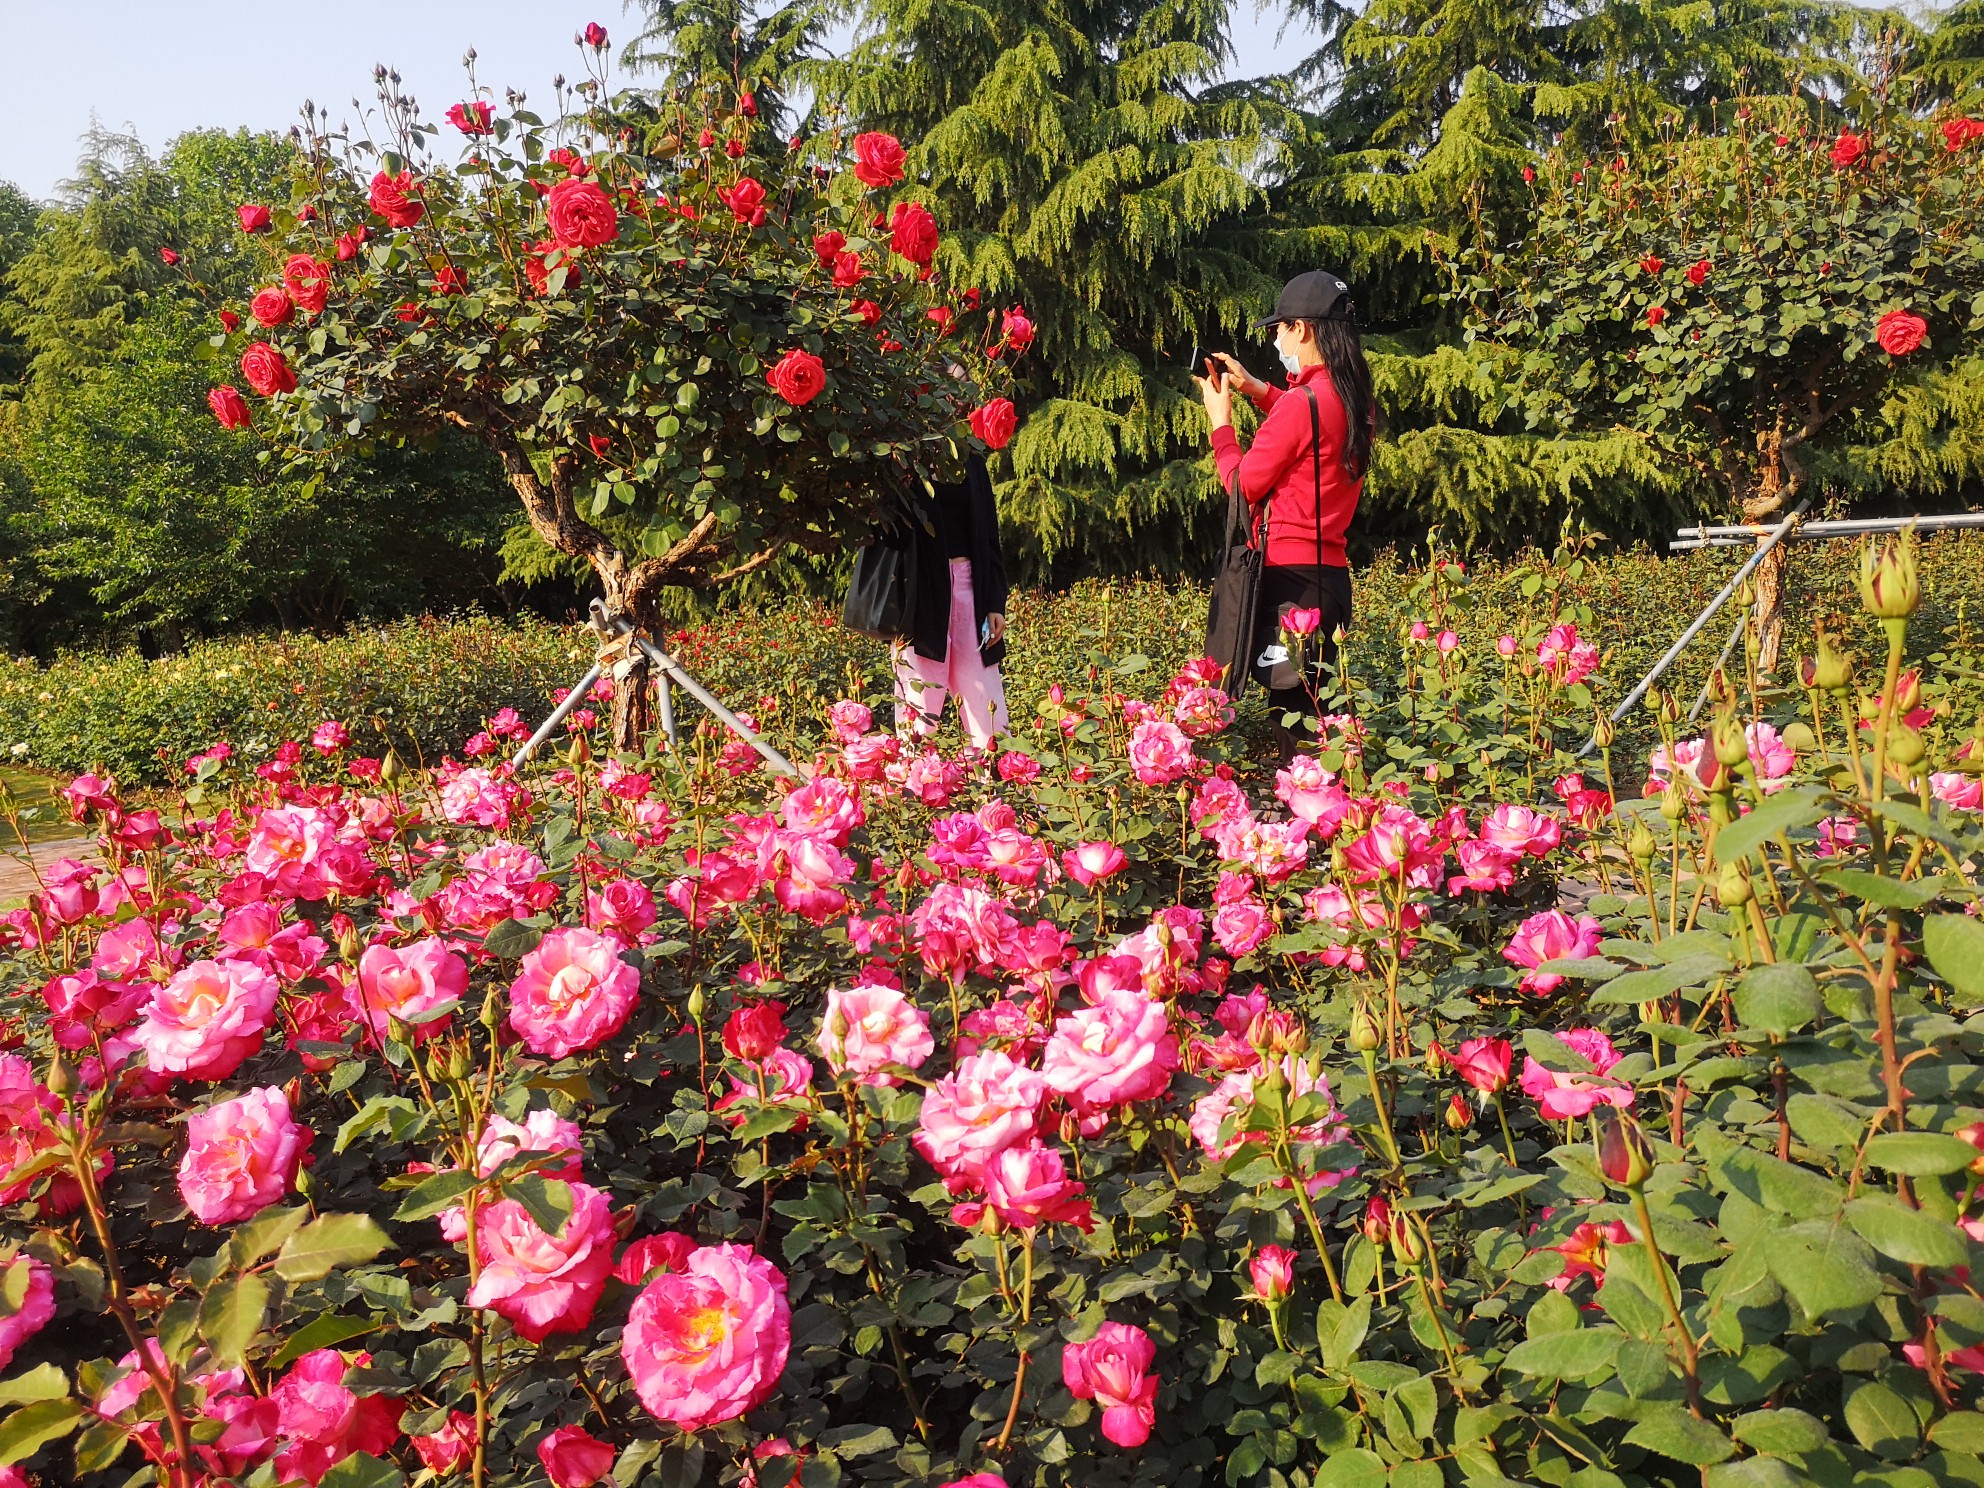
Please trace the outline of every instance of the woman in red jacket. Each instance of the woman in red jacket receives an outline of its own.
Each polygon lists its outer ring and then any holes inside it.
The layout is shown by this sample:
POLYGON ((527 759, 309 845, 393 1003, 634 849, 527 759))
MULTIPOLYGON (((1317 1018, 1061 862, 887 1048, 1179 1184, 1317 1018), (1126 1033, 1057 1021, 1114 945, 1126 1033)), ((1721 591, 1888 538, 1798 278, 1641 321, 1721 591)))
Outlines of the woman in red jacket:
MULTIPOLYGON (((1344 538, 1361 496, 1378 422, 1374 395, 1347 285, 1332 273, 1311 270, 1288 282, 1272 313, 1255 324, 1257 329, 1272 327, 1277 351, 1289 375, 1287 388, 1274 388, 1223 353, 1198 382, 1211 426, 1211 445, 1223 490, 1237 482, 1254 515, 1253 542, 1265 545, 1252 674, 1263 684, 1284 753, 1292 752, 1299 735, 1282 721, 1290 714, 1314 715, 1321 670, 1335 659, 1334 634, 1351 623, 1351 586, 1344 538), (1307 648, 1310 669, 1292 668, 1285 640, 1290 612, 1321 612, 1307 648), (1233 392, 1247 394, 1266 415, 1244 453, 1232 429, 1233 392)), ((1297 613, 1298 632, 1310 617, 1297 613)))

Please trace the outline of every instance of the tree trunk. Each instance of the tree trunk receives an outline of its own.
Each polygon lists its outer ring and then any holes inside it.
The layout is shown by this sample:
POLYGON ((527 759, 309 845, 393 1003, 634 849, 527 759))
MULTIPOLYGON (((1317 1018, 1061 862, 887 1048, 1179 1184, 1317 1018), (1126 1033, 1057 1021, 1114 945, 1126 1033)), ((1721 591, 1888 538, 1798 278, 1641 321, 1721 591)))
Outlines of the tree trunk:
MULTIPOLYGON (((655 720, 650 661, 630 642, 609 673, 613 686, 612 709, 612 748, 639 752, 655 720)), ((652 631, 657 620, 652 590, 638 584, 623 564, 610 571, 596 564, 609 617, 623 616, 633 623, 637 632, 652 631)))
MULTIPOLYGON (((1764 557, 1753 575, 1756 594, 1752 626, 1758 642, 1758 673, 1773 673, 1780 655, 1783 626, 1783 602, 1789 558, 1788 544, 1782 542, 1764 557)), ((1784 426, 1781 417, 1776 427, 1759 436, 1760 469, 1757 491, 1742 507, 1745 520, 1752 523, 1780 520, 1787 496, 1783 467, 1784 426)))

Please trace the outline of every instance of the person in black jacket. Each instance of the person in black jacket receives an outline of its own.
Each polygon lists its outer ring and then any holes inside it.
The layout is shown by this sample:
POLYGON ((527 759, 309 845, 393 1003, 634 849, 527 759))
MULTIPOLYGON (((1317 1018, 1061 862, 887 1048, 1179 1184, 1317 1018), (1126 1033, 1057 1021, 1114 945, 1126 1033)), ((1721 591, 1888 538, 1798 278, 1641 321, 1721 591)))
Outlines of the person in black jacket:
POLYGON ((1007 708, 999 665, 1005 654, 1005 616, 1008 582, 1000 545, 997 511, 990 476, 981 456, 969 455, 963 481, 936 484, 913 532, 916 589, 910 642, 896 647, 897 728, 919 738, 935 730, 949 696, 957 697, 962 720, 973 744, 984 750, 1007 730, 1007 708))

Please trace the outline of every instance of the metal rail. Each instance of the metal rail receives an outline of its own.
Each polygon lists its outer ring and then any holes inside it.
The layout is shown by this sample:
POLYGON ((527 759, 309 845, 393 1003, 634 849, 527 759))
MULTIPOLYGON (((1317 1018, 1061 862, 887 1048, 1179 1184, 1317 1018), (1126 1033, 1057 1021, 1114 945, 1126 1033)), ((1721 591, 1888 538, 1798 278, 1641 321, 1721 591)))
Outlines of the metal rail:
POLYGON ((513 770, 519 769, 584 700, 591 687, 600 679, 602 671, 600 664, 596 661, 589 671, 568 693, 565 698, 514 755, 510 762, 513 770))
MULTIPOLYGON (((1804 500, 1773 529, 1768 529, 1755 551, 1610 715, 1610 722, 1615 724, 1638 702, 1758 565, 1791 532, 1810 503, 1804 500)), ((1583 758, 1596 747, 1597 735, 1595 731, 1577 753, 1576 758, 1583 758)))
MULTIPOLYGON (((1804 523, 1792 536, 1794 540, 1807 540, 1899 531, 1910 526, 1920 531, 1984 528, 1984 513, 1962 513, 1941 516, 1827 520, 1804 523)), ((1760 526, 1733 525, 1705 526, 1678 528, 1677 539, 1668 543, 1669 551, 1684 551, 1713 546, 1743 546, 1768 535, 1773 529, 1760 526)))

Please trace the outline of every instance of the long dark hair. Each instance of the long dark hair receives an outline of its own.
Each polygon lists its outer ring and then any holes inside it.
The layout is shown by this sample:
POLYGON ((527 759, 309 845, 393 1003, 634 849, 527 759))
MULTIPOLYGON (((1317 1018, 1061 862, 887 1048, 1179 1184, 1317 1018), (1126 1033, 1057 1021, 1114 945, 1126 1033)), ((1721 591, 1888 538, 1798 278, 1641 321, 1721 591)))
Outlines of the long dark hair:
POLYGON ((1374 440, 1380 423, 1371 374, 1355 321, 1341 305, 1339 312, 1326 318, 1307 320, 1345 412, 1346 430, 1341 455, 1341 467, 1351 480, 1361 480, 1369 467, 1374 440))

